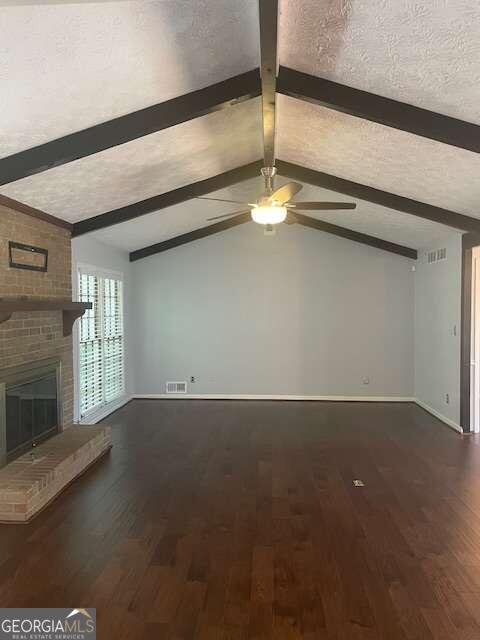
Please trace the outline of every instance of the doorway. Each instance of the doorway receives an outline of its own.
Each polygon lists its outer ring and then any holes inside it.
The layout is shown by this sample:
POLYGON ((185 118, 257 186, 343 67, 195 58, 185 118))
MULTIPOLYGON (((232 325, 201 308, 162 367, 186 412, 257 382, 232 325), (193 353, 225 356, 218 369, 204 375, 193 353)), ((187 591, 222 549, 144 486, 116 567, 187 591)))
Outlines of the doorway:
POLYGON ((480 431, 480 246, 472 247, 471 256, 471 307, 470 350, 470 431, 477 433, 480 431))
POLYGON ((463 236, 462 241, 462 312, 461 335, 461 425, 464 433, 473 432, 480 432, 480 233, 468 233, 463 236))

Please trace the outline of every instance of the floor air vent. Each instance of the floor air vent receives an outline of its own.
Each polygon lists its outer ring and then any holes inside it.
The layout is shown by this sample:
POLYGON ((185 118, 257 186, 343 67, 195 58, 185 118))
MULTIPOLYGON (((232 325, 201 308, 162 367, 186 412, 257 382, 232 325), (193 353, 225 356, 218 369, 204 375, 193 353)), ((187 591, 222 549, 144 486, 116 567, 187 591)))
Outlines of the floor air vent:
POLYGON ((166 382, 166 393, 169 394, 175 394, 186 393, 187 391, 187 383, 185 382, 166 382))

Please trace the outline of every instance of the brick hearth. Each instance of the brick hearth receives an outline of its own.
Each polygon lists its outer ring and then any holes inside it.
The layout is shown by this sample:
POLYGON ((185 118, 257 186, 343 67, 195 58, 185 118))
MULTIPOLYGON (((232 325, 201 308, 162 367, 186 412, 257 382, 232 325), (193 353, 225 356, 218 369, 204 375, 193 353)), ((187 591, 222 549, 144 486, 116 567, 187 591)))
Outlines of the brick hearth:
POLYGON ((74 426, 48 440, 34 449, 0 469, 0 523, 26 523, 61 492, 73 479, 79 475, 96 460, 111 448, 111 429, 107 426, 74 426))

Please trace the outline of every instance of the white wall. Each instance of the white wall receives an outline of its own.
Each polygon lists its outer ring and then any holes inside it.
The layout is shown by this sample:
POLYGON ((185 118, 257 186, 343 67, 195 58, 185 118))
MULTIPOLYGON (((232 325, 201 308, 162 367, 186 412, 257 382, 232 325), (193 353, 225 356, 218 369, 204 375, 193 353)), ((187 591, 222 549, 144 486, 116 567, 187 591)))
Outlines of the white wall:
POLYGON ((132 301, 135 311, 134 335, 135 389, 137 394, 162 394, 167 380, 186 380, 195 375, 197 382, 189 386, 189 392, 196 394, 274 394, 324 396, 413 396, 413 303, 414 291, 412 262, 407 259, 316 231, 281 225, 275 237, 265 237, 260 226, 250 224, 132 263, 132 301), (361 382, 366 376, 371 380, 367 386, 361 382))
POLYGON ((127 394, 162 394, 167 380, 188 380, 193 374, 198 382, 189 385, 189 393, 203 394, 414 397, 452 424, 460 423, 461 234, 453 233, 446 243, 448 260, 428 266, 422 250, 413 275, 410 260, 299 227, 281 227, 275 237, 265 237, 253 223, 134 263, 129 262, 127 253, 98 242, 88 235, 72 240, 73 267, 79 262, 124 272, 127 357, 127 394), (366 376, 371 380, 369 386, 361 383, 366 376))
POLYGON ((417 263, 415 277, 415 395, 418 400, 454 424, 459 425, 460 421, 460 357, 461 313, 461 281, 462 243, 460 234, 453 233, 448 241, 441 244, 447 248, 447 260, 430 265, 426 263, 426 252, 421 252, 417 263), (450 403, 446 404, 446 394, 449 395, 450 403), (455 326, 457 336, 453 335, 455 326))
MULTIPOLYGON (((124 325, 126 350, 125 355, 125 372, 126 376, 125 385, 125 396, 130 397, 134 390, 134 366, 132 354, 133 338, 132 326, 134 322, 131 299, 132 290, 131 277, 131 265, 128 252, 108 246, 101 242, 95 240, 89 234, 72 239, 72 262, 73 296, 77 299, 78 284, 77 275, 77 264, 87 264, 103 269, 122 273, 124 284, 123 290, 124 296, 124 325)), ((74 338, 78 340, 78 335, 75 331, 74 338)), ((77 380, 75 380, 75 389, 77 389, 77 380)), ((75 374, 78 374, 75 366, 75 374)))

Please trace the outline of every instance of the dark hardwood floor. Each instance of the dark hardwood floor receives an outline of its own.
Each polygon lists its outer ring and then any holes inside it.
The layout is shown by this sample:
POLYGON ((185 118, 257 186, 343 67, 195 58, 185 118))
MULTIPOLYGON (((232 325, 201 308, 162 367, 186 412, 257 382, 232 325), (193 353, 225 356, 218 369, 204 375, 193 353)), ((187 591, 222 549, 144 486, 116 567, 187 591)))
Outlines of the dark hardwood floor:
POLYGON ((475 437, 460 437, 415 406, 398 404, 342 404, 310 402, 136 401, 109 417, 107 422, 113 425, 114 448, 29 525, 0 525, 0 606, 97 607, 99 639, 147 638, 211 640, 276 639, 480 639, 480 446, 475 437), (353 487, 353 479, 363 479, 365 487, 353 487))

